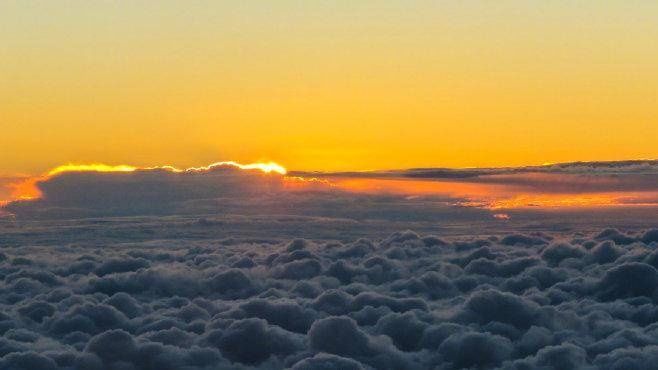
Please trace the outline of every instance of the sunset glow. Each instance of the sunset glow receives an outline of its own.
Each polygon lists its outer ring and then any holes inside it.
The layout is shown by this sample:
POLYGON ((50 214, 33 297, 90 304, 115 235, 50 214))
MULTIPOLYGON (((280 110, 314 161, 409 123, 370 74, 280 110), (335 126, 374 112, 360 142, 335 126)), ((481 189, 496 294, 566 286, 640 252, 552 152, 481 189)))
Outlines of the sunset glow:
POLYGON ((0 0, 0 370, 156 369, 214 370, 421 369, 647 369, 658 365, 658 43, 658 1, 479 0, 217 1, 0 0))
POLYGON ((0 97, 2 124, 0 169, 9 173, 39 174, 60 163, 128 163, 141 168, 160 162, 183 168, 201 166, 223 157, 246 163, 270 159, 298 170, 325 171, 431 167, 511 166, 584 160, 614 160, 658 157, 655 139, 658 135, 656 94, 658 54, 656 43, 658 4, 653 1, 534 2, 526 1, 429 2, 425 1, 257 2, 207 1, 194 2, 71 1, 5 1, 0 4, 0 43, 2 47, 0 97))
MULTIPOLYGON (((259 170, 266 173, 276 173, 284 176, 287 172, 286 168, 278 164, 273 162, 259 163, 241 164, 233 161, 225 161, 223 162, 216 162, 208 166, 202 167, 196 167, 188 168, 182 171, 186 172, 197 171, 205 171, 224 166, 235 167, 245 170, 259 170)), ((179 169, 174 171, 180 171, 179 169)))
POLYGON ((38 182, 47 178, 48 177, 39 177, 35 178, 29 178, 15 183, 9 184, 11 191, 11 198, 5 201, 16 200, 25 200, 36 199, 41 197, 41 193, 38 188, 37 185, 38 182))
POLYGON ((652 2, 587 2, 574 5, 564 2, 436 2, 406 1, 241 3, 201 1, 197 3, 89 2, 75 0, 64 5, 53 2, 5 2, 0 5, 0 43, 3 47, 0 69, 6 72, 0 88, 3 133, 0 137, 0 201, 40 198, 38 183, 69 172, 124 173, 153 170, 188 173, 237 168, 287 177, 289 168, 312 175, 282 179, 287 190, 329 189, 359 194, 385 194, 453 197, 457 204, 491 208, 612 206, 620 204, 654 204, 643 196, 651 187, 616 192, 608 188, 626 185, 627 177, 528 175, 516 182, 514 172, 489 176, 481 182, 456 179, 444 180, 342 177, 316 177, 311 174, 419 168, 497 168, 569 162, 658 158, 655 139, 658 135, 656 95, 658 52, 652 37, 658 30, 658 5, 652 2), (542 188, 527 188, 524 181, 542 184, 542 188), (599 180, 601 189, 588 189, 599 180))
POLYGON ((336 178, 331 180, 332 185, 337 188, 352 192, 380 194, 393 194, 409 196, 444 196, 463 200, 456 202, 455 205, 490 209, 490 210, 533 208, 574 208, 624 206, 628 207, 649 206, 658 206, 658 192, 653 191, 639 192, 594 192, 572 193, 527 193, 519 192, 519 186, 481 183, 474 183, 454 181, 438 181, 399 179, 390 179, 336 178))
POLYGON ((103 173, 126 173, 138 171, 155 171, 160 170, 176 173, 203 173, 224 167, 248 171, 256 171, 281 177, 281 184, 286 191, 340 191, 349 193, 379 195, 394 195, 408 197, 438 197, 452 199, 451 203, 456 206, 481 208, 493 210, 510 209, 609 207, 624 206, 629 207, 658 206, 658 191, 622 191, 576 190, 585 187, 618 186, 623 183, 618 177, 580 177, 568 174, 533 173, 508 175, 489 175, 482 178, 458 180, 440 179, 381 178, 376 175, 363 177, 364 172, 358 177, 332 176, 318 178, 311 176, 285 176, 288 172, 284 166, 273 162, 243 164, 233 161, 214 162, 207 166, 180 169, 169 165, 162 166, 140 167, 129 165, 83 164, 68 164, 56 167, 41 176, 28 178, 9 184, 10 198, 2 201, 39 199, 42 195, 37 184, 63 174, 76 172, 103 173), (550 188, 553 192, 545 192, 541 188, 550 188))
POLYGON ((97 163, 95 164, 69 164, 56 167, 48 172, 46 176, 54 176, 62 173, 71 172, 133 172, 139 170, 144 170, 161 169, 176 172, 185 172, 206 171, 221 167, 233 167, 245 170, 259 170, 265 173, 270 173, 274 172, 283 175, 287 173, 286 169, 282 166, 274 162, 242 164, 232 161, 225 161, 223 162, 216 162, 204 167, 193 167, 182 169, 167 165, 165 166, 143 167, 142 168, 128 165, 109 165, 97 163))
POLYGON ((47 174, 47 176, 55 176, 62 173, 71 172, 133 172, 139 168, 131 166, 125 165, 119 165, 115 166, 102 164, 67 164, 65 165, 59 166, 51 170, 47 174))

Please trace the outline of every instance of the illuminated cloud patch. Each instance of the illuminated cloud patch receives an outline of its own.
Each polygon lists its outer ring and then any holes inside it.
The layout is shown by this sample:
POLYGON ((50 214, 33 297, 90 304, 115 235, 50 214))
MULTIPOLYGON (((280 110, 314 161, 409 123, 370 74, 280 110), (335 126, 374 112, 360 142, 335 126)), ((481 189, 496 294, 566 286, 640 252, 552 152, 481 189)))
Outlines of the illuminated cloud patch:
POLYGON ((131 166, 125 165, 115 165, 117 166, 102 164, 68 164, 66 165, 59 166, 49 171, 47 175, 50 177, 69 172, 101 172, 99 173, 108 172, 133 172, 139 168, 131 166))

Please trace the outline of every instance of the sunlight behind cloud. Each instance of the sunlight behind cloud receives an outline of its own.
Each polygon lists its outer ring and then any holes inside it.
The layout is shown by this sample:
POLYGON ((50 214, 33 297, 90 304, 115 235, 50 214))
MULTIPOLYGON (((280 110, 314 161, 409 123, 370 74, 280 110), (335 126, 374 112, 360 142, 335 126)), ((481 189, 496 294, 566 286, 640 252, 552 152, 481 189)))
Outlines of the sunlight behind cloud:
POLYGON ((49 171, 46 176, 54 176, 62 173, 73 172, 133 172, 139 170, 149 170, 160 169, 175 172, 193 172, 206 171, 225 166, 229 167, 233 167, 245 170, 260 170, 266 173, 270 173, 274 172, 283 175, 287 174, 287 170, 282 166, 274 162, 255 163, 243 164, 233 161, 222 161, 213 163, 207 166, 199 167, 192 167, 184 169, 179 169, 170 165, 149 167, 138 167, 127 165, 108 165, 100 163, 88 164, 68 164, 59 166, 49 171))
POLYGON ((195 171, 206 171, 215 168, 224 166, 228 166, 235 167, 245 170, 253 170, 255 169, 260 170, 266 173, 270 173, 274 172, 283 175, 285 175, 287 172, 286 168, 274 162, 255 163, 245 164, 241 164, 234 161, 225 161, 221 162, 216 162, 204 167, 191 167, 182 171, 188 172, 195 171))
POLYGON ((59 166, 51 170, 46 174, 49 176, 54 176, 62 173, 71 172, 133 172, 139 168, 127 165, 109 165, 97 163, 93 164, 68 164, 59 166))

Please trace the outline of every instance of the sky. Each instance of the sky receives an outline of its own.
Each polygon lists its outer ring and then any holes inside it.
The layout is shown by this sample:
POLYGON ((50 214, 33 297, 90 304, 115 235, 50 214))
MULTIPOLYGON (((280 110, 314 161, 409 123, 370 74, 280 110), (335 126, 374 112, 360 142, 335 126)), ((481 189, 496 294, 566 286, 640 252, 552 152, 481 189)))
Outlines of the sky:
POLYGON ((552 162, 658 158, 658 42, 658 3, 654 1, 346 1, 52 1, 9 0, 0 2, 0 176, 37 175, 63 163, 102 163, 141 166, 173 165, 182 168, 222 161, 255 162, 272 160, 294 170, 362 170, 419 167, 459 167, 514 166, 552 162))

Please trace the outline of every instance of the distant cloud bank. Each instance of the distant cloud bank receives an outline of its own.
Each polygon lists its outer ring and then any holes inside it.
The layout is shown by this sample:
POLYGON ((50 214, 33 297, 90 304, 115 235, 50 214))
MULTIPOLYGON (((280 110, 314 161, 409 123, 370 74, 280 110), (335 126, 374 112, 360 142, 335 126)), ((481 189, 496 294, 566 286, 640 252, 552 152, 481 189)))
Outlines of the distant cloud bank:
MULTIPOLYGON (((179 170, 169 166, 145 168, 100 165, 62 166, 41 177, 12 182, 8 180, 0 181, 5 197, 14 197, 3 209, 18 217, 75 217, 119 215, 197 213, 226 213, 280 212, 307 215, 337 212, 346 218, 372 202, 374 212, 393 217, 419 207, 427 209, 427 204, 433 204, 437 212, 470 213, 464 208, 475 208, 494 211, 504 209, 585 207, 658 206, 658 161, 625 161, 621 162, 588 162, 514 168, 452 169, 418 169, 364 172, 324 173, 318 172, 287 172, 282 166, 272 163, 242 165, 234 162, 222 162, 206 167, 179 170), (327 202, 333 202, 335 207, 327 210, 327 202), (339 212, 341 201, 345 207, 339 212)), ((488 217, 500 217, 501 212, 486 213, 488 217)))

